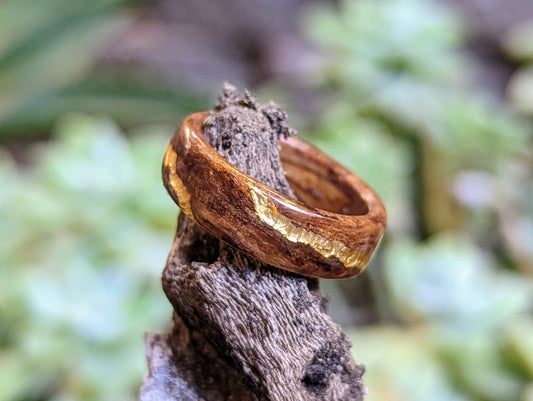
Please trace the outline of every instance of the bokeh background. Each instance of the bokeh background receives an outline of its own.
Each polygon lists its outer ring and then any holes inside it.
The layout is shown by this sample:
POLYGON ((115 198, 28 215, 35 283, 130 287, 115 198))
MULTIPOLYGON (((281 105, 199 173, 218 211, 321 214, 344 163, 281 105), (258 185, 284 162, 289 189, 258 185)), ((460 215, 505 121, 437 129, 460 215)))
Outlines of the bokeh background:
POLYGON ((169 328, 171 309, 160 287, 160 277, 172 240, 177 208, 166 194, 160 179, 160 161, 173 130, 187 113, 212 107, 225 80, 252 90, 263 101, 273 99, 290 113, 290 122, 305 137, 358 173, 379 192, 389 211, 388 234, 365 275, 350 281, 322 281, 323 290, 331 296, 331 313, 352 339, 355 360, 367 366, 368 401, 533 401, 533 2, 526 0, 264 0, 260 1, 148 0, 5 0, 0 2, 0 401, 136 400, 145 370, 143 332, 169 328))

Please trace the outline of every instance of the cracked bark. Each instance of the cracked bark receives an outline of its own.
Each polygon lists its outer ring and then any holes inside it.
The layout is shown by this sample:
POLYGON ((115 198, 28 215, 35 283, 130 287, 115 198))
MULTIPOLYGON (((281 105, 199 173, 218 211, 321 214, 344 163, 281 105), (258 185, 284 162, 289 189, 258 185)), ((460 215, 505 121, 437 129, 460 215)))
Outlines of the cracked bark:
MULTIPOLYGON (((141 393, 141 401, 166 400, 196 400, 216 401, 266 400, 270 401, 293 400, 363 400, 364 388, 361 379, 364 369, 352 360, 349 350, 351 345, 339 327, 328 317, 326 300, 320 293, 317 280, 286 272, 260 262, 242 253, 207 233, 188 217, 180 212, 176 236, 163 275, 163 288, 174 309, 174 327, 170 333, 146 335, 146 351, 149 369, 141 393)), ((273 102, 262 106, 247 92, 242 94, 227 84, 218 104, 205 123, 204 135, 215 149, 243 172, 289 196, 293 196, 282 169, 279 157, 278 141, 281 136, 294 134, 286 123, 287 117, 273 102)))

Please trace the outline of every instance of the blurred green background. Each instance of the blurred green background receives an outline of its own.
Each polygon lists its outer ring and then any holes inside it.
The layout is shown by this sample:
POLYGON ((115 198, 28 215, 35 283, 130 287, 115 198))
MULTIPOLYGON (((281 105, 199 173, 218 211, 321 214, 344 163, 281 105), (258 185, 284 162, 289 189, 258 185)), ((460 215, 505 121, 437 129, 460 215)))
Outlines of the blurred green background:
POLYGON ((291 124, 304 136, 362 176, 381 194, 389 213, 388 234, 366 273, 354 280, 322 282, 323 291, 331 295, 331 313, 351 337, 355 361, 366 365, 367 401, 533 401, 533 3, 517 0, 373 0, 313 1, 294 0, 203 2, 192 0, 2 0, 0 10, 0 401, 135 400, 145 372, 143 332, 165 330, 170 325, 171 309, 160 287, 160 276, 171 244, 178 210, 166 194, 159 175, 163 151, 175 127, 187 113, 212 107, 224 80, 252 89, 263 102, 272 98, 289 112, 291 124))

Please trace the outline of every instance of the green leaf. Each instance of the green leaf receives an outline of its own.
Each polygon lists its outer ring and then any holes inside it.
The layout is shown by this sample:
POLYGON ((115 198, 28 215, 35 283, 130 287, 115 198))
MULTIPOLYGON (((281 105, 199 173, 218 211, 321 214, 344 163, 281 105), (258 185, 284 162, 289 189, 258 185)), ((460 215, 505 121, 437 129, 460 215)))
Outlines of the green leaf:
MULTIPOLYGON (((103 6, 97 2, 93 5, 84 1, 62 7, 64 1, 48 0, 43 3, 46 7, 37 6, 36 13, 42 12, 39 23, 40 29, 23 31, 21 41, 6 39, 4 43, 5 49, 0 59, 0 125, 21 107, 47 91, 54 90, 73 82, 86 74, 107 39, 125 27, 128 19, 114 14, 114 9, 108 6, 114 2, 103 2, 103 6), (50 10, 55 10, 56 16, 49 15, 50 10)), ((9 3, 3 7, 11 7, 11 13, 17 24, 25 25, 25 21, 33 12, 9 3)), ((30 8, 26 0, 21 5, 30 8)))
POLYGON ((470 401, 469 397, 458 392, 448 380, 446 372, 432 351, 430 338, 433 333, 420 327, 407 329, 398 327, 377 325, 377 326, 347 331, 348 337, 353 344, 352 353, 355 361, 365 365, 366 371, 364 376, 365 384, 369 391, 364 400, 373 401, 403 400, 416 401, 470 401))
MULTIPOLYGON (((10 234, 0 245, 0 353, 3 359, 8 351, 18 360, 9 373, 0 362, 0 378, 13 382, 9 392, 2 388, 2 399, 13 401, 20 399, 67 399, 72 400, 135 399, 145 370, 142 340, 144 332, 161 330, 171 315, 171 308, 160 289, 160 275, 170 248, 178 209, 165 192, 160 175, 160 167, 166 143, 172 134, 170 128, 147 126, 129 139, 108 119, 72 114, 63 118, 56 128, 55 139, 30 150, 32 164, 23 169, 14 165, 5 154, 0 154, 0 182, 8 183, 0 194, 0 200, 7 219, 0 218, 0 228, 10 234)), ((6 364, 13 359, 6 356, 6 364)))
POLYGON ((417 244, 411 240, 397 240, 389 246, 385 254, 385 279, 391 294, 393 303, 399 315, 407 321, 438 321, 444 324, 475 327, 479 325, 489 327, 500 324, 510 317, 527 311, 533 300, 533 280, 496 270, 493 261, 488 254, 482 251, 461 236, 441 234, 425 244, 417 244))

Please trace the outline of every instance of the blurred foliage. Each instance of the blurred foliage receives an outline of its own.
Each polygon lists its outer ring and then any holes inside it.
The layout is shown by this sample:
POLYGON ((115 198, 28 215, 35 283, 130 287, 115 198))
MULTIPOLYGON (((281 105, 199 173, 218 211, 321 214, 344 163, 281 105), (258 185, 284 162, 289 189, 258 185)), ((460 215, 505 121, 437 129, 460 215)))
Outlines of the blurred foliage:
MULTIPOLYGON (((345 0, 334 6, 312 6, 303 18, 302 29, 321 55, 306 73, 308 89, 321 97, 321 112, 315 115, 308 138, 367 180, 383 198, 389 214, 388 232, 380 253, 368 270, 379 311, 379 323, 349 330, 355 360, 367 366, 368 401, 533 401, 533 167, 531 143, 532 90, 530 26, 525 25, 508 32, 504 46, 512 60, 521 65, 508 84, 508 102, 475 86, 477 64, 465 54, 467 23, 440 3, 423 0, 345 0)), ((0 3, 0 140, 45 132, 55 123, 51 141, 32 143, 20 158, 30 163, 17 165, 8 152, 0 148, 0 395, 0 400, 135 400, 145 369, 142 333, 162 330, 172 315, 160 287, 159 276, 169 250, 177 211, 160 181, 160 159, 176 121, 188 111, 206 108, 201 96, 182 92, 154 78, 96 65, 99 56, 112 37, 131 23, 137 2, 121 0, 45 0, 5 0, 0 3), (132 128, 125 137, 114 121, 132 128), (145 125, 152 121, 173 122, 172 126, 145 125)), ((281 92, 275 98, 291 99, 281 92)))
POLYGON ((59 123, 53 142, 43 146, 35 145, 31 151, 32 167, 19 169, 4 151, 0 155, 0 230, 3 234, 0 244, 0 400, 50 399, 55 400, 119 400, 136 399, 142 376, 146 369, 142 339, 145 331, 161 329, 171 318, 171 309, 161 290, 159 278, 171 244, 171 231, 175 224, 176 208, 160 183, 161 149, 165 148, 170 128, 152 127, 133 133, 130 142, 109 120, 70 115, 59 123))
MULTIPOLYGON (((368 400, 468 400, 493 401, 530 400, 533 375, 531 370, 533 306, 533 161, 531 149, 531 121, 517 113, 513 107, 472 85, 476 80, 476 64, 463 52, 466 36, 461 19, 440 4, 419 0, 345 0, 336 8, 322 6, 313 8, 306 16, 304 26, 308 37, 324 54, 309 72, 309 81, 326 96, 324 108, 310 134, 310 139, 365 178, 383 198, 389 213, 389 234, 383 247, 383 258, 369 269, 382 312, 389 312, 401 325, 371 326, 350 331, 355 359, 367 365, 366 382, 369 388, 368 400)), ((530 35, 513 41, 512 49, 530 48, 530 35)), ((513 84, 525 95, 531 85, 519 75, 513 84)))
POLYGON ((504 40, 503 46, 509 56, 522 66, 514 73, 509 83, 508 88, 509 97, 517 109, 529 114, 533 116, 533 24, 533 20, 529 20, 518 25, 510 29, 507 33, 504 40))
POLYGON ((7 136, 33 133, 49 129, 55 120, 62 114, 69 111, 82 111, 96 113, 105 113, 125 123, 132 124, 167 121, 177 122, 176 111, 184 112, 198 110, 206 102, 200 103, 200 96, 181 90, 172 90, 168 84, 153 77, 145 76, 141 78, 125 68, 118 70, 112 67, 95 69, 95 63, 112 38, 127 28, 134 19, 134 0, 47 0, 43 1, 23 0, 5 0, 0 3, 0 141, 7 136))

